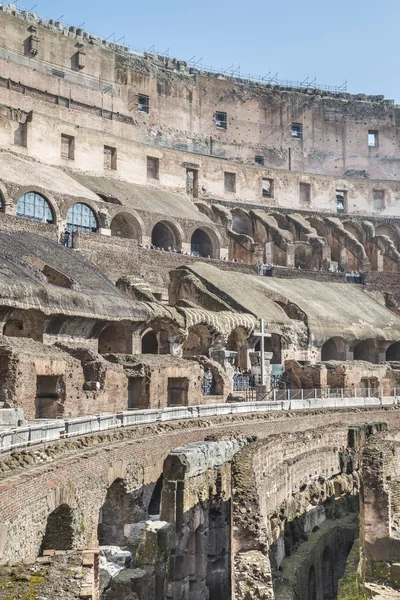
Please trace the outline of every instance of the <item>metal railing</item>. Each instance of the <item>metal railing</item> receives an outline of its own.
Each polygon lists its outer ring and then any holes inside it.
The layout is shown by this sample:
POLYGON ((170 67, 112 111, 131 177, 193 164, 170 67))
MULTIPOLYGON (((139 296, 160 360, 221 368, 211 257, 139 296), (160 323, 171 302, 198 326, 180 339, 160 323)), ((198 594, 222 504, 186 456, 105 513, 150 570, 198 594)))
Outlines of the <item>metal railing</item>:
POLYGON ((254 377, 250 375, 239 374, 235 374, 233 378, 233 391, 244 391, 248 390, 252 387, 254 386, 254 377))
POLYGON ((363 273, 346 273, 346 283, 359 284, 364 284, 365 279, 363 273))
POLYGON ((253 387, 250 391, 254 394, 252 401, 245 402, 169 407, 162 409, 132 410, 115 414, 100 414, 69 419, 47 420, 37 421, 29 425, 0 430, 0 454, 17 448, 28 447, 39 444, 53 443, 65 438, 96 433, 100 431, 114 430, 119 428, 195 419, 243 414, 266 413, 280 411, 315 410, 336 408, 390 406, 400 404, 396 388, 384 392, 380 389, 374 388, 361 390, 356 388, 349 390, 342 389, 310 390, 275 390, 260 397, 253 387))

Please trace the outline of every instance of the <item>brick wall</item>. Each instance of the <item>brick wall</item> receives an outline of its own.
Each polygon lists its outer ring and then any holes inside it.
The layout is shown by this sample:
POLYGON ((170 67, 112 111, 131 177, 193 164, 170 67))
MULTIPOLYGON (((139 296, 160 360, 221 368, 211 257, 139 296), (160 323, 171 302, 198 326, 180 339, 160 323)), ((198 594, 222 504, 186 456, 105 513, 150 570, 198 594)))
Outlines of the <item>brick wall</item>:
MULTIPOLYGON (((47 517, 57 506, 64 503, 70 506, 80 527, 76 534, 76 543, 91 547, 97 543, 98 512, 104 501, 108 487, 117 478, 126 479, 128 491, 134 492, 138 508, 147 504, 153 488, 162 471, 164 459, 172 449, 191 442, 203 440, 205 436, 226 434, 255 435, 264 438, 272 434, 281 434, 282 438, 275 451, 283 456, 287 447, 286 434, 318 427, 326 427, 326 440, 331 446, 343 444, 343 432, 349 424, 387 420, 392 428, 400 425, 400 410, 383 410, 305 412, 291 419, 270 415, 247 418, 240 417, 212 419, 190 423, 120 430, 114 433, 93 436, 83 443, 78 439, 59 443, 42 452, 43 459, 36 465, 38 450, 20 452, 0 462, 1 477, 0 490, 0 548, 3 560, 35 559, 45 530, 47 517), (336 443, 333 436, 337 432, 336 443)), ((305 461, 303 471, 309 477, 308 465, 305 461)), ((304 452, 304 445, 302 441, 300 451, 304 452)), ((315 465, 320 460, 315 456, 315 465)), ((323 440, 320 447, 326 447, 323 440)))

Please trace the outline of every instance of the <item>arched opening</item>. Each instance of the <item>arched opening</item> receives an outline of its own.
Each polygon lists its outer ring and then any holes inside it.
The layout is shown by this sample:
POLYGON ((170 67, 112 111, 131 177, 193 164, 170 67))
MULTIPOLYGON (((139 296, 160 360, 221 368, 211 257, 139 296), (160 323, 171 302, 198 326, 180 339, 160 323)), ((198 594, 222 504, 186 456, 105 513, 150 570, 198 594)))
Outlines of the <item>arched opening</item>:
POLYGON ((390 238, 393 242, 396 248, 399 249, 400 243, 399 245, 400 235, 396 228, 392 226, 384 224, 380 224, 382 225, 377 225, 375 228, 375 235, 378 236, 386 236, 390 238))
POLYGON ((170 224, 163 222, 159 222, 153 227, 151 239, 153 245, 159 248, 175 250, 180 249, 180 241, 177 235, 170 224))
POLYGON ((41 195, 36 192, 26 192, 18 201, 16 211, 17 216, 26 219, 49 224, 54 223, 54 213, 48 201, 41 195))
POLYGON ((326 341, 323 345, 321 351, 321 360, 324 361, 334 360, 341 361, 346 361, 346 344, 344 339, 340 337, 333 337, 326 341))
POLYGON ((133 523, 133 496, 126 491, 126 482, 118 477, 108 489, 105 501, 99 512, 98 531, 98 536, 99 546, 112 545, 123 546, 126 540, 124 529, 125 525, 133 523))
POLYGON ((400 361, 400 342, 395 342, 388 347, 386 353, 386 361, 400 361))
MULTIPOLYGON (((264 351, 267 353, 272 353, 271 364, 282 364, 281 340, 281 336, 272 332, 271 337, 264 338, 264 351)), ((262 342, 258 341, 255 347, 255 351, 261 351, 261 343, 262 342)))
POLYGON ((132 354, 132 327, 130 321, 122 321, 120 322, 114 322, 108 325, 102 332, 99 337, 98 344, 98 352, 101 354, 113 353, 120 354, 132 354))
POLYGON ((158 342, 157 335, 154 330, 150 330, 144 334, 142 338, 142 354, 158 354, 159 348, 158 342))
POLYGON ((245 235, 252 236, 252 227, 250 218, 242 212, 237 212, 232 214, 232 227, 233 231, 239 234, 243 234, 245 235))
POLYGON ((359 342, 354 348, 354 360, 360 360, 367 361, 373 363, 378 363, 378 351, 377 347, 376 340, 372 339, 368 339, 359 342))
POLYGON ((227 350, 236 352, 237 354, 235 358, 234 364, 242 370, 247 370, 248 366, 248 344, 246 331, 242 327, 238 327, 230 333, 227 341, 226 348, 227 350))
POLYGON ((212 344, 212 334, 209 328, 204 325, 199 325, 189 328, 188 336, 182 347, 182 354, 183 358, 187 358, 200 355, 209 356, 209 351, 212 344))
POLYGON ((148 508, 148 512, 149 516, 160 515, 161 501, 162 490, 163 480, 163 474, 158 479, 154 487, 148 508))
POLYGON ((352 234, 360 243, 364 242, 365 235, 363 230, 361 226, 355 223, 351 222, 344 222, 343 225, 344 229, 348 232, 352 234))
POLYGON ((315 568, 312 564, 309 571, 308 582, 308 600, 317 600, 317 594, 316 577, 315 568))
POLYGON ((295 268, 305 269, 309 270, 314 269, 319 269, 321 266, 321 251, 317 252, 311 245, 307 244, 297 244, 295 247, 295 268))
POLYGON ((204 257, 214 257, 214 250, 212 241, 210 237, 204 230, 200 229, 196 229, 192 235, 191 240, 191 251, 193 255, 204 257))
POLYGON ((142 236, 141 230, 139 224, 136 220, 130 213, 123 212, 116 215, 111 222, 111 235, 115 237, 119 237, 131 239, 135 239, 139 242, 141 242, 142 236))
POLYGON ((72 232, 79 231, 90 233, 96 232, 98 228, 98 222, 94 211, 87 205, 83 203, 76 203, 69 208, 66 219, 66 229, 70 234, 68 240, 68 246, 72 246, 72 232))
POLYGON ((67 504, 62 504, 49 515, 47 521, 45 533, 41 543, 40 554, 42 555, 45 550, 55 550, 64 551, 72 549, 74 540, 73 523, 73 516, 71 508, 67 504))
POLYGON ((323 553, 322 564, 322 582, 323 588, 324 600, 326 600, 334 598, 334 570, 332 550, 327 546, 326 546, 323 553))

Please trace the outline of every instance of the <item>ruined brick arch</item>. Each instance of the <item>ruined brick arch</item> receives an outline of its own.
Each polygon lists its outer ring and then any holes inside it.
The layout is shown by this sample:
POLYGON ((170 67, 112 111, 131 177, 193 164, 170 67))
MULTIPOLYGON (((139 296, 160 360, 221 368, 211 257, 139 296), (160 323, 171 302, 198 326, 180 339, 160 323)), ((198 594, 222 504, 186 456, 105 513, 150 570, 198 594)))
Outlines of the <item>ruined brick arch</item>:
POLYGON ((164 354, 162 355, 174 354, 173 349, 181 344, 183 333, 176 321, 158 318, 148 322, 146 324, 141 331, 142 349, 142 354, 164 354))
POLYGON ((215 258, 219 258, 220 254, 221 240, 217 233, 209 227, 205 226, 200 226, 193 231, 190 238, 191 252, 200 256, 215 258))
POLYGON ((294 255, 295 259, 295 268, 310 270, 315 269, 320 269, 322 265, 322 247, 318 253, 310 244, 304 243, 299 243, 295 245, 295 251, 294 255))
POLYGON ((392 343, 387 349, 386 352, 386 360, 389 361, 400 361, 400 341, 392 343))
POLYGON ((211 221, 215 221, 215 215, 212 210, 212 209, 209 205, 204 202, 200 201, 198 201, 193 203, 198 208, 199 212, 207 216, 211 221))
POLYGON ((360 243, 364 244, 366 240, 366 234, 361 224, 358 223, 354 221, 343 221, 343 226, 345 230, 352 234, 360 243))
POLYGON ((183 233, 178 224, 169 220, 161 220, 154 224, 151 234, 151 243, 157 247, 167 250, 171 248, 176 250, 180 250, 182 246, 183 233))
POLYGON ((209 356, 209 352, 217 332, 216 332, 209 326, 205 324, 198 324, 188 329, 188 335, 183 344, 182 351, 183 358, 189 358, 193 356, 198 356, 200 355, 209 356))
POLYGON ((323 220, 317 217, 306 217, 306 219, 309 223, 316 231, 319 236, 324 238, 326 240, 328 236, 328 230, 323 220))
POLYGON ((317 587, 316 574, 314 565, 312 565, 309 570, 308 581, 308 600, 317 600, 317 587))
POLYGON ((232 227, 233 231, 239 234, 244 234, 253 237, 253 225, 251 219, 247 213, 243 210, 239 208, 231 210, 232 218, 232 227))
POLYGON ((328 546, 326 546, 323 553, 322 560, 322 576, 323 598, 327 600, 334 598, 334 569, 333 554, 331 548, 328 546))
POLYGON ((334 360, 345 361, 346 359, 346 343, 343 337, 334 337, 327 340, 323 345, 321 349, 321 360, 324 361, 334 360))
POLYGON ((159 354, 159 346, 158 342, 157 333, 153 329, 149 328, 143 333, 141 340, 141 354, 159 354))
POLYGON ((137 240, 138 242, 142 242, 142 237, 144 229, 144 225, 142 219, 137 215, 127 210, 123 210, 115 213, 113 216, 110 227, 112 236, 137 240))
POLYGON ((99 354, 115 353, 124 354, 130 354, 132 351, 132 325, 130 321, 122 321, 118 322, 113 322, 105 326, 98 339, 98 350, 99 354))
POLYGON ((42 541, 39 553, 41 556, 45 550, 55 550, 64 551, 72 549, 74 546, 74 541, 73 512, 69 505, 63 503, 50 513, 47 519, 46 528, 42 541))
POLYGON ((354 346, 354 360, 360 360, 367 361, 373 363, 379 363, 379 354, 377 342, 375 339, 370 338, 359 342, 354 346))
POLYGON ((375 227, 375 236, 387 236, 394 244, 398 251, 400 248, 400 234, 398 228, 390 224, 380 224, 375 227))
POLYGON ((99 511, 98 527, 97 531, 99 546, 112 545, 123 546, 126 540, 125 533, 125 525, 133 523, 133 495, 127 491, 127 484, 125 480, 121 478, 117 478, 109 487, 104 502, 99 511))

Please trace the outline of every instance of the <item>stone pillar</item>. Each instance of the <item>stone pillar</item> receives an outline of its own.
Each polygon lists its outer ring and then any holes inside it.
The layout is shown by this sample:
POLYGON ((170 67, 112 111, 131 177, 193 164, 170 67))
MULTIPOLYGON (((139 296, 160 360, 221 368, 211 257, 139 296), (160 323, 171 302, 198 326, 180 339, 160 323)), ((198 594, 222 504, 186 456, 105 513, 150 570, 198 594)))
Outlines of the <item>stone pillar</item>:
MULTIPOLYGON (((265 383, 265 385, 257 384, 257 397, 259 394, 264 394, 270 391, 271 387, 271 360, 274 354, 270 352, 265 352, 264 357, 265 383)), ((251 372, 254 377, 256 381, 260 382, 261 372, 261 352, 250 352, 249 355, 251 363, 251 372)))
POLYGON ((295 266, 295 245, 290 243, 290 245, 288 242, 286 249, 286 267, 289 267, 294 268, 295 266))
POLYGON ((342 247, 340 251, 340 264, 347 272, 348 266, 348 252, 347 248, 343 247, 342 247))
POLYGON ((273 264, 274 260, 274 242, 266 242, 265 245, 265 251, 264 253, 265 257, 264 259, 265 263, 273 264))
POLYGON ((228 259, 229 249, 226 247, 221 247, 220 249, 219 256, 214 257, 216 258, 220 258, 222 260, 226 258, 227 259, 228 259))

